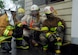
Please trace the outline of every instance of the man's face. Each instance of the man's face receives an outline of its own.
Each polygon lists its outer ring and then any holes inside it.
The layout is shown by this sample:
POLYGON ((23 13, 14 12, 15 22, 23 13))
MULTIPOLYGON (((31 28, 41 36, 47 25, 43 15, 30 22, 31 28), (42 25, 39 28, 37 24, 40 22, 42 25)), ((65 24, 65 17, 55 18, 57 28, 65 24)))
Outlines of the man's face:
POLYGON ((12 11, 13 18, 16 18, 16 12, 12 11))
POLYGON ((33 10, 35 11, 31 11, 31 15, 35 17, 39 14, 39 11, 37 10, 33 10))
POLYGON ((51 14, 47 14, 45 15, 49 18, 52 18, 54 16, 51 12, 51 14))

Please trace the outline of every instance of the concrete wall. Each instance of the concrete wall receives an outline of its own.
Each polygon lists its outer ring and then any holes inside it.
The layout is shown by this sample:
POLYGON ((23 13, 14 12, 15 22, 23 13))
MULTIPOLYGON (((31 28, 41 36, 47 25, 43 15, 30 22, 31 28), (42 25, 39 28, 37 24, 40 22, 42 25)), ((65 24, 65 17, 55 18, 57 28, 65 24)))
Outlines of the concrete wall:
MULTIPOLYGON (((64 19, 65 23, 66 21, 67 29, 66 36, 66 40, 71 41, 71 24, 72 12, 72 0, 64 0, 64 1, 51 4, 47 4, 50 5, 52 5, 57 11, 58 12, 58 16, 63 19, 64 19)), ((30 13, 29 12, 30 7, 33 3, 32 4, 32 0, 26 0, 25 3, 26 14, 30 13)), ((41 9, 40 13, 43 14, 43 8, 47 5, 40 5, 40 11, 41 9)))
POLYGON ((26 14, 29 14, 30 12, 30 8, 33 3, 32 0, 25 0, 25 6, 26 14))

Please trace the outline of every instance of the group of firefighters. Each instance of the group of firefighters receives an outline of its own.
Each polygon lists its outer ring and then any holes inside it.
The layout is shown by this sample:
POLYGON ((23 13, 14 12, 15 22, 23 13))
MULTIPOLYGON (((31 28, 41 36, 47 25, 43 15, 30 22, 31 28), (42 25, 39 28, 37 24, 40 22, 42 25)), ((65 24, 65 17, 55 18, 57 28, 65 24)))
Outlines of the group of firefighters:
POLYGON ((29 15, 25 15, 25 11, 24 9, 20 7, 17 9, 16 10, 16 5, 14 4, 13 3, 11 7, 9 7, 5 6, 4 11, 5 9, 5 13, 1 15, 0 16, 0 36, 3 37, 11 37, 1 42, 1 47, 4 51, 5 49, 7 53, 8 52, 12 50, 11 45, 12 41, 11 43, 12 38, 15 38, 16 44, 16 48, 23 49, 30 49, 31 45, 36 47, 40 47, 39 46, 45 51, 47 51, 49 49, 53 49, 56 51, 54 52, 60 53, 60 50, 58 49, 58 45, 61 46, 64 41, 65 33, 66 26, 64 21, 58 17, 57 16, 57 11, 53 8, 55 7, 50 6, 46 6, 43 11, 44 11, 45 16, 44 14, 44 16, 40 15, 39 10, 40 12, 40 10, 39 6, 34 4, 35 5, 32 5, 30 9, 30 13, 29 15), (24 46, 22 43, 24 39, 26 44, 24 46), (16 19, 16 15, 18 16, 16 19))

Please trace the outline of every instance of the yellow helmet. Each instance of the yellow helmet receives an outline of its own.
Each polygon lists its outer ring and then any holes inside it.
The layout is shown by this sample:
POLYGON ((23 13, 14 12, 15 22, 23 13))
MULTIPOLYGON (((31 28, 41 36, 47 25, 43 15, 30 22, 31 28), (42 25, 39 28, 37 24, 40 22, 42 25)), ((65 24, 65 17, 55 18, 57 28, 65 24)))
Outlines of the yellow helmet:
POLYGON ((25 13, 25 9, 21 8, 18 8, 17 12, 19 13, 23 13, 21 14, 25 13))

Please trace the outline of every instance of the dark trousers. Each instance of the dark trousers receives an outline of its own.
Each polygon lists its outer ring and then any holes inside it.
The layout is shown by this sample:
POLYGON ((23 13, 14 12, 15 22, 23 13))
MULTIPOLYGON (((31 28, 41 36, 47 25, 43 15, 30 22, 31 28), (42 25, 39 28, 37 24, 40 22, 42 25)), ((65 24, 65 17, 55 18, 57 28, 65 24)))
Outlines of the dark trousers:
POLYGON ((23 38, 21 37, 16 37, 16 45, 17 47, 22 46, 22 42, 23 38))
POLYGON ((1 47, 3 50, 10 51, 12 49, 11 46, 11 39, 13 38, 8 38, 10 39, 7 39, 1 43, 1 47))
POLYGON ((30 46, 30 37, 24 36, 23 38, 27 43, 28 46, 30 46))

